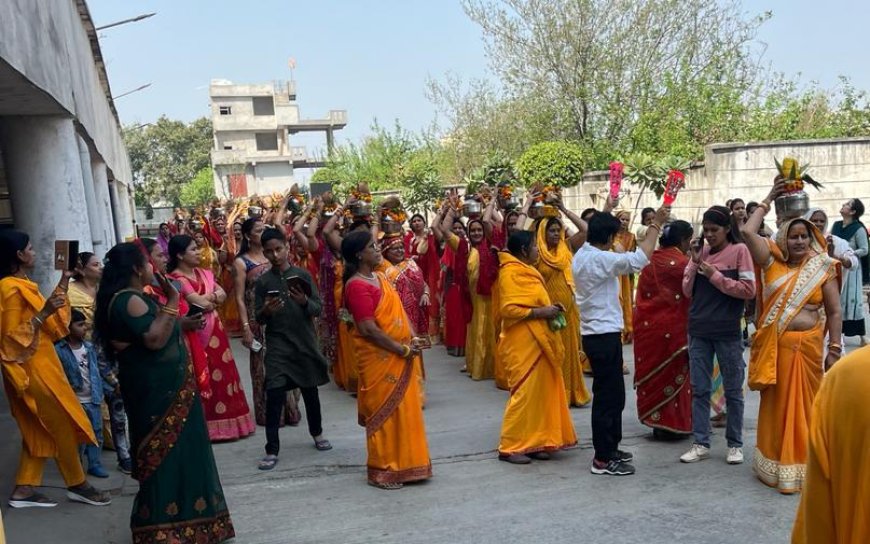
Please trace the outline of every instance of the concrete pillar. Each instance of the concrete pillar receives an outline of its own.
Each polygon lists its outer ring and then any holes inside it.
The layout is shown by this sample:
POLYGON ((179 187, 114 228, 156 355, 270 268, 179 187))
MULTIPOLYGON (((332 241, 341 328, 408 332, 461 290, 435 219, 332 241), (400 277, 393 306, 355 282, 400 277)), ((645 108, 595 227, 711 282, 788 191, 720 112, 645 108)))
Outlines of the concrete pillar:
POLYGON ((116 231, 118 242, 123 242, 134 236, 133 221, 133 214, 131 206, 130 194, 126 185, 118 180, 113 180, 111 184, 115 192, 114 206, 113 207, 116 220, 116 231))
POLYGON ((90 221, 90 228, 93 251, 99 258, 102 258, 109 248, 104 237, 102 226, 105 218, 99 209, 95 192, 93 173, 91 167, 90 149, 85 141, 81 136, 77 136, 77 141, 78 145, 85 200, 90 221))
POLYGON ((105 240, 105 246, 107 250, 114 246, 117 242, 114 220, 114 214, 110 194, 110 189, 106 164, 98 156, 91 156, 91 168, 98 211, 101 220, 100 224, 102 232, 102 239, 105 240))
POLYGON ((57 239, 80 241, 80 251, 90 251, 92 247, 88 211, 85 199, 77 136, 71 119, 57 116, 4 117, 0 129, 4 150, 8 185, 15 223, 15 227, 28 233, 37 256, 36 265, 31 277, 45 293, 52 289, 60 275, 53 267, 54 244, 57 239))

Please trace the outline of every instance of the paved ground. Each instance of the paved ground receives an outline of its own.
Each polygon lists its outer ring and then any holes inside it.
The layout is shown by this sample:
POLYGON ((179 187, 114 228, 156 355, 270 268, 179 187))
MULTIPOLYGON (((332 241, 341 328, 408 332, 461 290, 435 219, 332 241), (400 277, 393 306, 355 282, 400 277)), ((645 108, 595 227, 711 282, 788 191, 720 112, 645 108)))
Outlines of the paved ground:
MULTIPOLYGON (((427 354, 428 402, 425 414, 435 478, 391 493, 366 486, 364 430, 356 424, 355 400, 331 385, 321 388, 325 433, 335 446, 331 452, 317 452, 303 426, 283 429, 280 464, 269 474, 255 469, 264 446, 264 430, 243 441, 215 445, 214 449, 236 529, 238 543, 490 543, 575 540, 582 543, 680 543, 787 542, 798 498, 783 496, 757 482, 750 470, 755 439, 758 394, 747 394, 745 436, 747 463, 740 466, 725 465, 725 442, 721 432, 713 438, 713 459, 688 466, 677 460, 690 443, 653 443, 648 430, 638 423, 631 389, 624 418, 624 448, 634 452, 638 474, 631 477, 605 477, 590 475, 591 448, 590 409, 571 410, 582 446, 551 461, 518 467, 496 461, 495 452, 506 393, 496 390, 491 381, 474 382, 458 371, 462 363, 437 346, 427 354)), ((52 463, 46 476, 47 494, 62 501, 55 509, 10 510, 3 504, 8 542, 110 543, 130 542, 128 518, 137 484, 119 473, 95 485, 111 488, 115 496, 112 506, 97 508, 67 502, 52 463)), ((12 486, 20 439, 5 402, 0 403, 0 432, 9 439, 0 441, 0 493, 8 493, 12 486)), ((243 378, 247 381, 247 359, 238 343, 233 343, 243 378)), ((107 464, 114 467, 112 452, 103 453, 107 464)))

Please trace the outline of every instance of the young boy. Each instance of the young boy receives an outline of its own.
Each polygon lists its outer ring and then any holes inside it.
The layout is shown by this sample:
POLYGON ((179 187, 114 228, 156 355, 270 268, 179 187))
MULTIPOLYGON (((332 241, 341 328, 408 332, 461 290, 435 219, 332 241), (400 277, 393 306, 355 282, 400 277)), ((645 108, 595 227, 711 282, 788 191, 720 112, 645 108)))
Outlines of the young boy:
POLYGON ((303 397, 309 430, 316 448, 322 452, 333 448, 323 436, 318 386, 328 383, 327 362, 319 347, 313 321, 321 312, 321 299, 308 271, 290 265, 288 261, 288 245, 282 232, 276 229, 268 229, 262 234, 261 241, 264 255, 272 265, 271 270, 261 275, 255 284, 255 314, 258 322, 265 326, 265 378, 266 400, 266 455, 259 464, 260 470, 271 470, 277 462, 280 445, 278 431, 287 391, 299 388, 303 397))
POLYGON ((110 475, 101 464, 102 436, 102 419, 101 408, 105 392, 112 389, 108 384, 108 376, 102 375, 95 346, 85 339, 89 328, 84 315, 80 311, 72 309, 68 336, 55 344, 55 349, 61 362, 68 380, 90 420, 99 444, 82 446, 88 461, 87 473, 97 478, 106 478, 110 475))

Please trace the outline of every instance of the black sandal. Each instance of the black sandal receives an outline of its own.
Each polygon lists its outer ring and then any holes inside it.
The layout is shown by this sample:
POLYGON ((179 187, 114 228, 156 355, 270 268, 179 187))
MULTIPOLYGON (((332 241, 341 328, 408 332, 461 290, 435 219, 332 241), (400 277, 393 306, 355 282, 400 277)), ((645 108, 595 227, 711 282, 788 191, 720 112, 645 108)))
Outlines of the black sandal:
POLYGON ((278 461, 277 455, 268 454, 258 463, 258 469, 265 471, 274 469, 278 461))

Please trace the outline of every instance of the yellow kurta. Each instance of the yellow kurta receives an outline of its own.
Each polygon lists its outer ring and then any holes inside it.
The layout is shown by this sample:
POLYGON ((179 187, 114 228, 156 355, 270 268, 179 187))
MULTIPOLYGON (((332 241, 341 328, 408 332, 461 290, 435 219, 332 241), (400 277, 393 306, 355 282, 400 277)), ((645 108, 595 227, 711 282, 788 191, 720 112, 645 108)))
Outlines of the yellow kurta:
POLYGON ((18 423, 23 442, 17 481, 18 485, 40 485, 44 458, 56 458, 67 485, 78 485, 85 480, 78 457, 77 444, 96 443, 90 422, 68 382, 54 348, 53 343, 68 335, 67 325, 70 315, 70 306, 66 305, 48 319, 37 332, 31 325, 31 320, 42 308, 45 301, 34 282, 16 277, 7 277, 0 280, 0 361, 6 395, 10 405, 12 415, 18 423))
POLYGON ((562 449, 577 444, 577 437, 568 408, 561 393, 565 390, 562 375, 562 364, 565 354, 560 335, 550 330, 547 321, 542 319, 527 319, 531 309, 551 304, 542 277, 534 268, 523 263, 508 253, 500 253, 501 266, 499 282, 499 311, 502 321, 500 340, 502 360, 506 369, 511 392, 505 411, 498 450, 501 455, 525 454, 562 449))
POLYGON ((867 401, 870 396, 870 346, 853 352, 838 362, 826 376, 815 399, 809 435, 809 449, 806 478, 792 536, 792 544, 865 544, 870 542, 870 468, 870 412, 867 401))
POLYGON ((557 333, 561 338, 566 353, 562 361, 562 371, 565 388, 566 399, 569 406, 582 406, 588 404, 591 398, 583 376, 583 369, 580 342, 580 321, 579 312, 575 301, 573 279, 571 268, 572 256, 563 228, 559 244, 553 251, 548 248, 546 240, 546 231, 547 221, 541 221, 538 228, 537 243, 540 257, 537 268, 543 279, 552 303, 562 304, 565 308, 564 314, 568 325, 557 333))
MULTIPOLYGON (((419 383, 415 377, 415 361, 407 360, 376 345, 355 332, 353 338, 359 364, 359 386, 358 399, 359 421, 366 429, 368 458, 367 463, 369 481, 376 484, 409 482, 429 478, 432 474, 422 410, 419 383)), ((411 328, 399 296, 383 275, 379 273, 381 296, 374 314, 375 323, 392 339, 407 345, 412 337, 411 328)))

